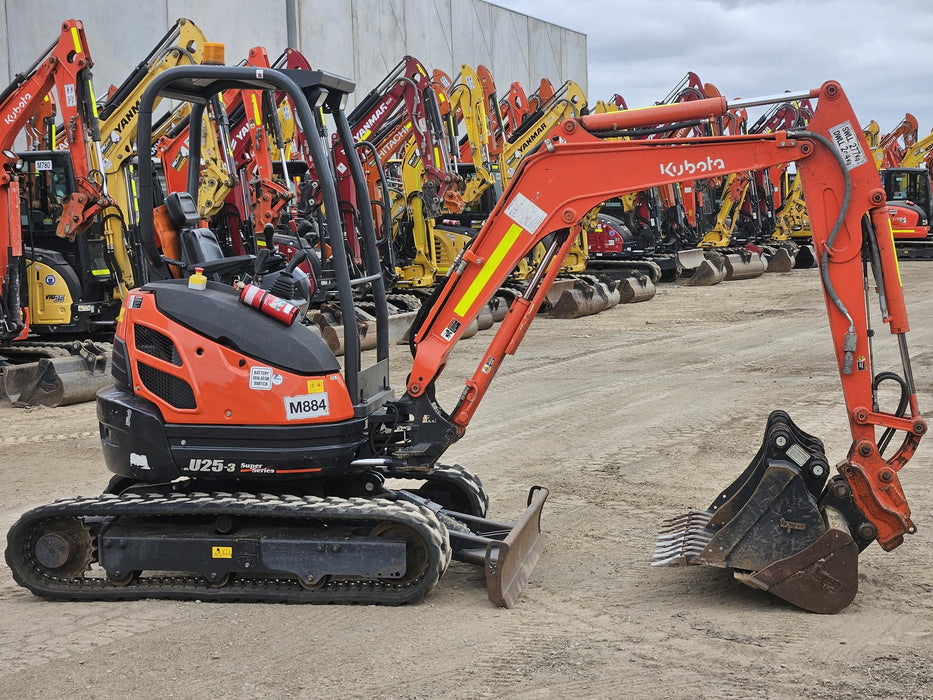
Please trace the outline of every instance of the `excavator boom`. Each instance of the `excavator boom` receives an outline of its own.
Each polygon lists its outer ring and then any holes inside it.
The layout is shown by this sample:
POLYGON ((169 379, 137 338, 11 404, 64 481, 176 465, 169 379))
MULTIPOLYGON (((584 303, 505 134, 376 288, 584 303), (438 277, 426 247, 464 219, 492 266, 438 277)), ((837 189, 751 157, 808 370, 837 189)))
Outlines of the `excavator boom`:
MULTIPOLYGON (((606 113, 565 120, 538 151, 526 158, 480 233, 452 267, 445 285, 413 334, 414 363, 399 410, 422 418, 413 431, 423 459, 434 459, 462 435, 505 355, 514 353, 573 240, 569 232, 592 207, 626 193, 694 178, 757 170, 794 160, 804 187, 853 443, 847 458, 837 466, 844 481, 832 483, 834 497, 847 501, 843 510, 855 535, 838 535, 862 548, 876 538, 885 550, 895 547, 915 528, 897 474, 914 451, 927 426, 919 413, 906 344, 907 318, 890 228, 878 173, 844 93, 838 83, 828 82, 822 88, 797 95, 741 101, 747 107, 798 98, 819 99, 807 129, 782 130, 765 134, 679 139, 609 140, 649 126, 720 117, 730 106, 721 96, 639 110, 606 113), (434 386, 462 332, 523 256, 552 232, 557 234, 525 295, 514 303, 449 417, 433 407, 434 386), (902 385, 908 414, 882 412, 878 407, 864 292, 863 247, 867 250, 883 316, 897 340, 903 365, 902 385), (901 432, 904 441, 892 456, 884 457, 875 429, 901 432), (433 409, 436 420, 425 418, 433 409)), ((803 577, 803 591, 782 595, 803 608, 811 598, 821 600, 810 608, 831 611, 851 601, 853 577, 828 603, 818 594, 820 562, 827 557, 825 541, 803 538, 799 546, 791 541, 786 559, 795 556, 793 575, 803 577)), ((680 523, 673 559, 690 560, 690 538, 697 527, 680 523)), ((762 468, 743 496, 745 504, 758 504, 764 497, 752 487, 768 481, 760 474, 772 461, 760 460, 762 468)), ((822 528, 836 537, 836 516, 824 514, 822 528)), ((742 570, 741 561, 703 561, 742 570)), ((802 436, 792 444, 804 443, 817 452, 814 440, 802 436)), ((804 500, 820 498, 821 481, 804 500)), ((767 568, 760 563, 743 568, 758 573, 767 568)), ((843 566, 850 570, 855 564, 850 553, 843 566)), ((783 446, 788 444, 787 432, 778 431, 783 446)), ((798 533, 795 523, 787 528, 789 537, 798 533)), ((769 587, 782 596, 777 581, 769 587)))

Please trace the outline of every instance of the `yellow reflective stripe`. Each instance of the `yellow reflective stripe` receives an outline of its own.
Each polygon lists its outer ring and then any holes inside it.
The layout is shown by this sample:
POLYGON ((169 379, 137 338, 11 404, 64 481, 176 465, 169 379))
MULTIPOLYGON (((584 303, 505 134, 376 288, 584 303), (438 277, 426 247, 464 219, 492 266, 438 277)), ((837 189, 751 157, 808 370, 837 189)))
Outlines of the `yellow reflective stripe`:
POLYGON ((74 44, 76 53, 83 53, 79 35, 76 27, 72 27, 71 32, 73 39, 74 44))
POLYGON ((107 276, 111 275, 109 269, 96 269, 92 270, 92 275, 97 276, 107 276))
POLYGON ((251 94, 251 100, 253 105, 254 111, 254 122, 257 126, 261 125, 261 117, 255 94, 251 94))
POLYGON ((441 166, 441 159, 439 149, 440 148, 436 147, 434 149, 435 162, 435 166, 438 168, 442 167, 441 166))
POLYGON ((92 82, 89 79, 88 84, 88 88, 90 97, 90 101, 92 106, 92 112, 94 119, 99 119, 98 112, 95 94, 94 94, 92 82))
POLYGON ((508 250, 512 247, 523 230, 518 224, 512 224, 506 234, 497 246, 490 257, 480 269, 478 274, 456 306, 454 311, 459 317, 464 317, 503 260, 508 250))

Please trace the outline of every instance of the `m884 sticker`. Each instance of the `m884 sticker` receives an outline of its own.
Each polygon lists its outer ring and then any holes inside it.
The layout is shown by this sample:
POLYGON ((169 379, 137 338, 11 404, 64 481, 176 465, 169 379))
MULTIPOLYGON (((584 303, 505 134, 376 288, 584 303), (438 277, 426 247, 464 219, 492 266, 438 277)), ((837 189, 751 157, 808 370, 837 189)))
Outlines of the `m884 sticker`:
POLYGON ((284 397, 284 403, 286 418, 288 420, 295 420, 329 415, 329 398, 327 392, 321 392, 298 396, 284 397))

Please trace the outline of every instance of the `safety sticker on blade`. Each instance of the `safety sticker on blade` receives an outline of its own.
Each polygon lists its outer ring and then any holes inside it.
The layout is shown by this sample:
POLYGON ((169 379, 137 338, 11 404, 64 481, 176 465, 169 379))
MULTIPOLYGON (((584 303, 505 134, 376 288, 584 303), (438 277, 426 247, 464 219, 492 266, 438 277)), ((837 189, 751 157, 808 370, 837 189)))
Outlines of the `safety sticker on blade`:
POLYGON ((829 129, 830 134, 845 163, 848 170, 851 170, 867 162, 867 158, 858 140, 858 137, 849 120, 829 129))
POLYGON ((232 547, 222 546, 212 546, 212 558, 217 559, 232 559, 232 547))
POLYGON ((329 395, 325 392, 284 398, 285 411, 287 420, 295 420, 329 415, 329 395))
POLYGON ((519 192, 515 196, 505 210, 505 214, 528 232, 533 233, 537 230, 544 221, 547 215, 546 212, 529 199, 519 192))

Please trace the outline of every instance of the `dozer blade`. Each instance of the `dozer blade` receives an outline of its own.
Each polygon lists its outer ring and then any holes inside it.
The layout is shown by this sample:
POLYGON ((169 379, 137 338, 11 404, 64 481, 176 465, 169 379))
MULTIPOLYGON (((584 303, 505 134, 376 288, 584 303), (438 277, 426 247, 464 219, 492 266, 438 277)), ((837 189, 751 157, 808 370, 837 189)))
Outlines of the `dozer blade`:
POLYGON ((90 358, 80 355, 46 358, 25 364, 8 366, 2 369, 3 390, 10 401, 16 405, 54 407, 95 400, 97 390, 114 383, 110 372, 111 355, 109 350, 102 354, 90 358))
POLYGON ((487 547, 485 558, 485 565, 488 599, 495 604, 507 608, 513 607, 525 586, 543 551, 545 542, 540 527, 540 516, 548 494, 547 489, 538 487, 530 492, 528 506, 520 519, 513 527, 505 539, 498 543, 492 542, 487 547))
POLYGON ((513 607, 528 581, 544 549, 545 539, 540 527, 541 513, 549 492, 545 487, 535 486, 530 490, 526 509, 520 519, 513 524, 502 523, 445 510, 441 513, 462 523, 469 532, 464 534, 459 527, 448 527, 454 559, 484 566, 488 599, 496 605, 508 608, 513 607))
POLYGON ((693 512, 665 521, 659 534, 653 565, 691 564, 733 568, 736 579, 752 587, 767 591, 809 611, 831 613, 845 608, 857 592, 857 558, 859 549, 841 512, 831 505, 821 507, 819 501, 829 470, 821 441, 798 428, 783 411, 775 411, 770 416, 761 448, 744 472, 704 511, 693 512))
POLYGON ((652 299, 656 293, 656 288, 650 277, 645 274, 639 273, 633 276, 628 276, 621 280, 618 286, 618 290, 620 295, 620 303, 633 303, 645 301, 652 299))
POLYGON ((731 281, 755 278, 761 276, 767 268, 768 264, 763 256, 759 253, 746 250, 744 251, 734 252, 724 255, 725 281, 731 281))

